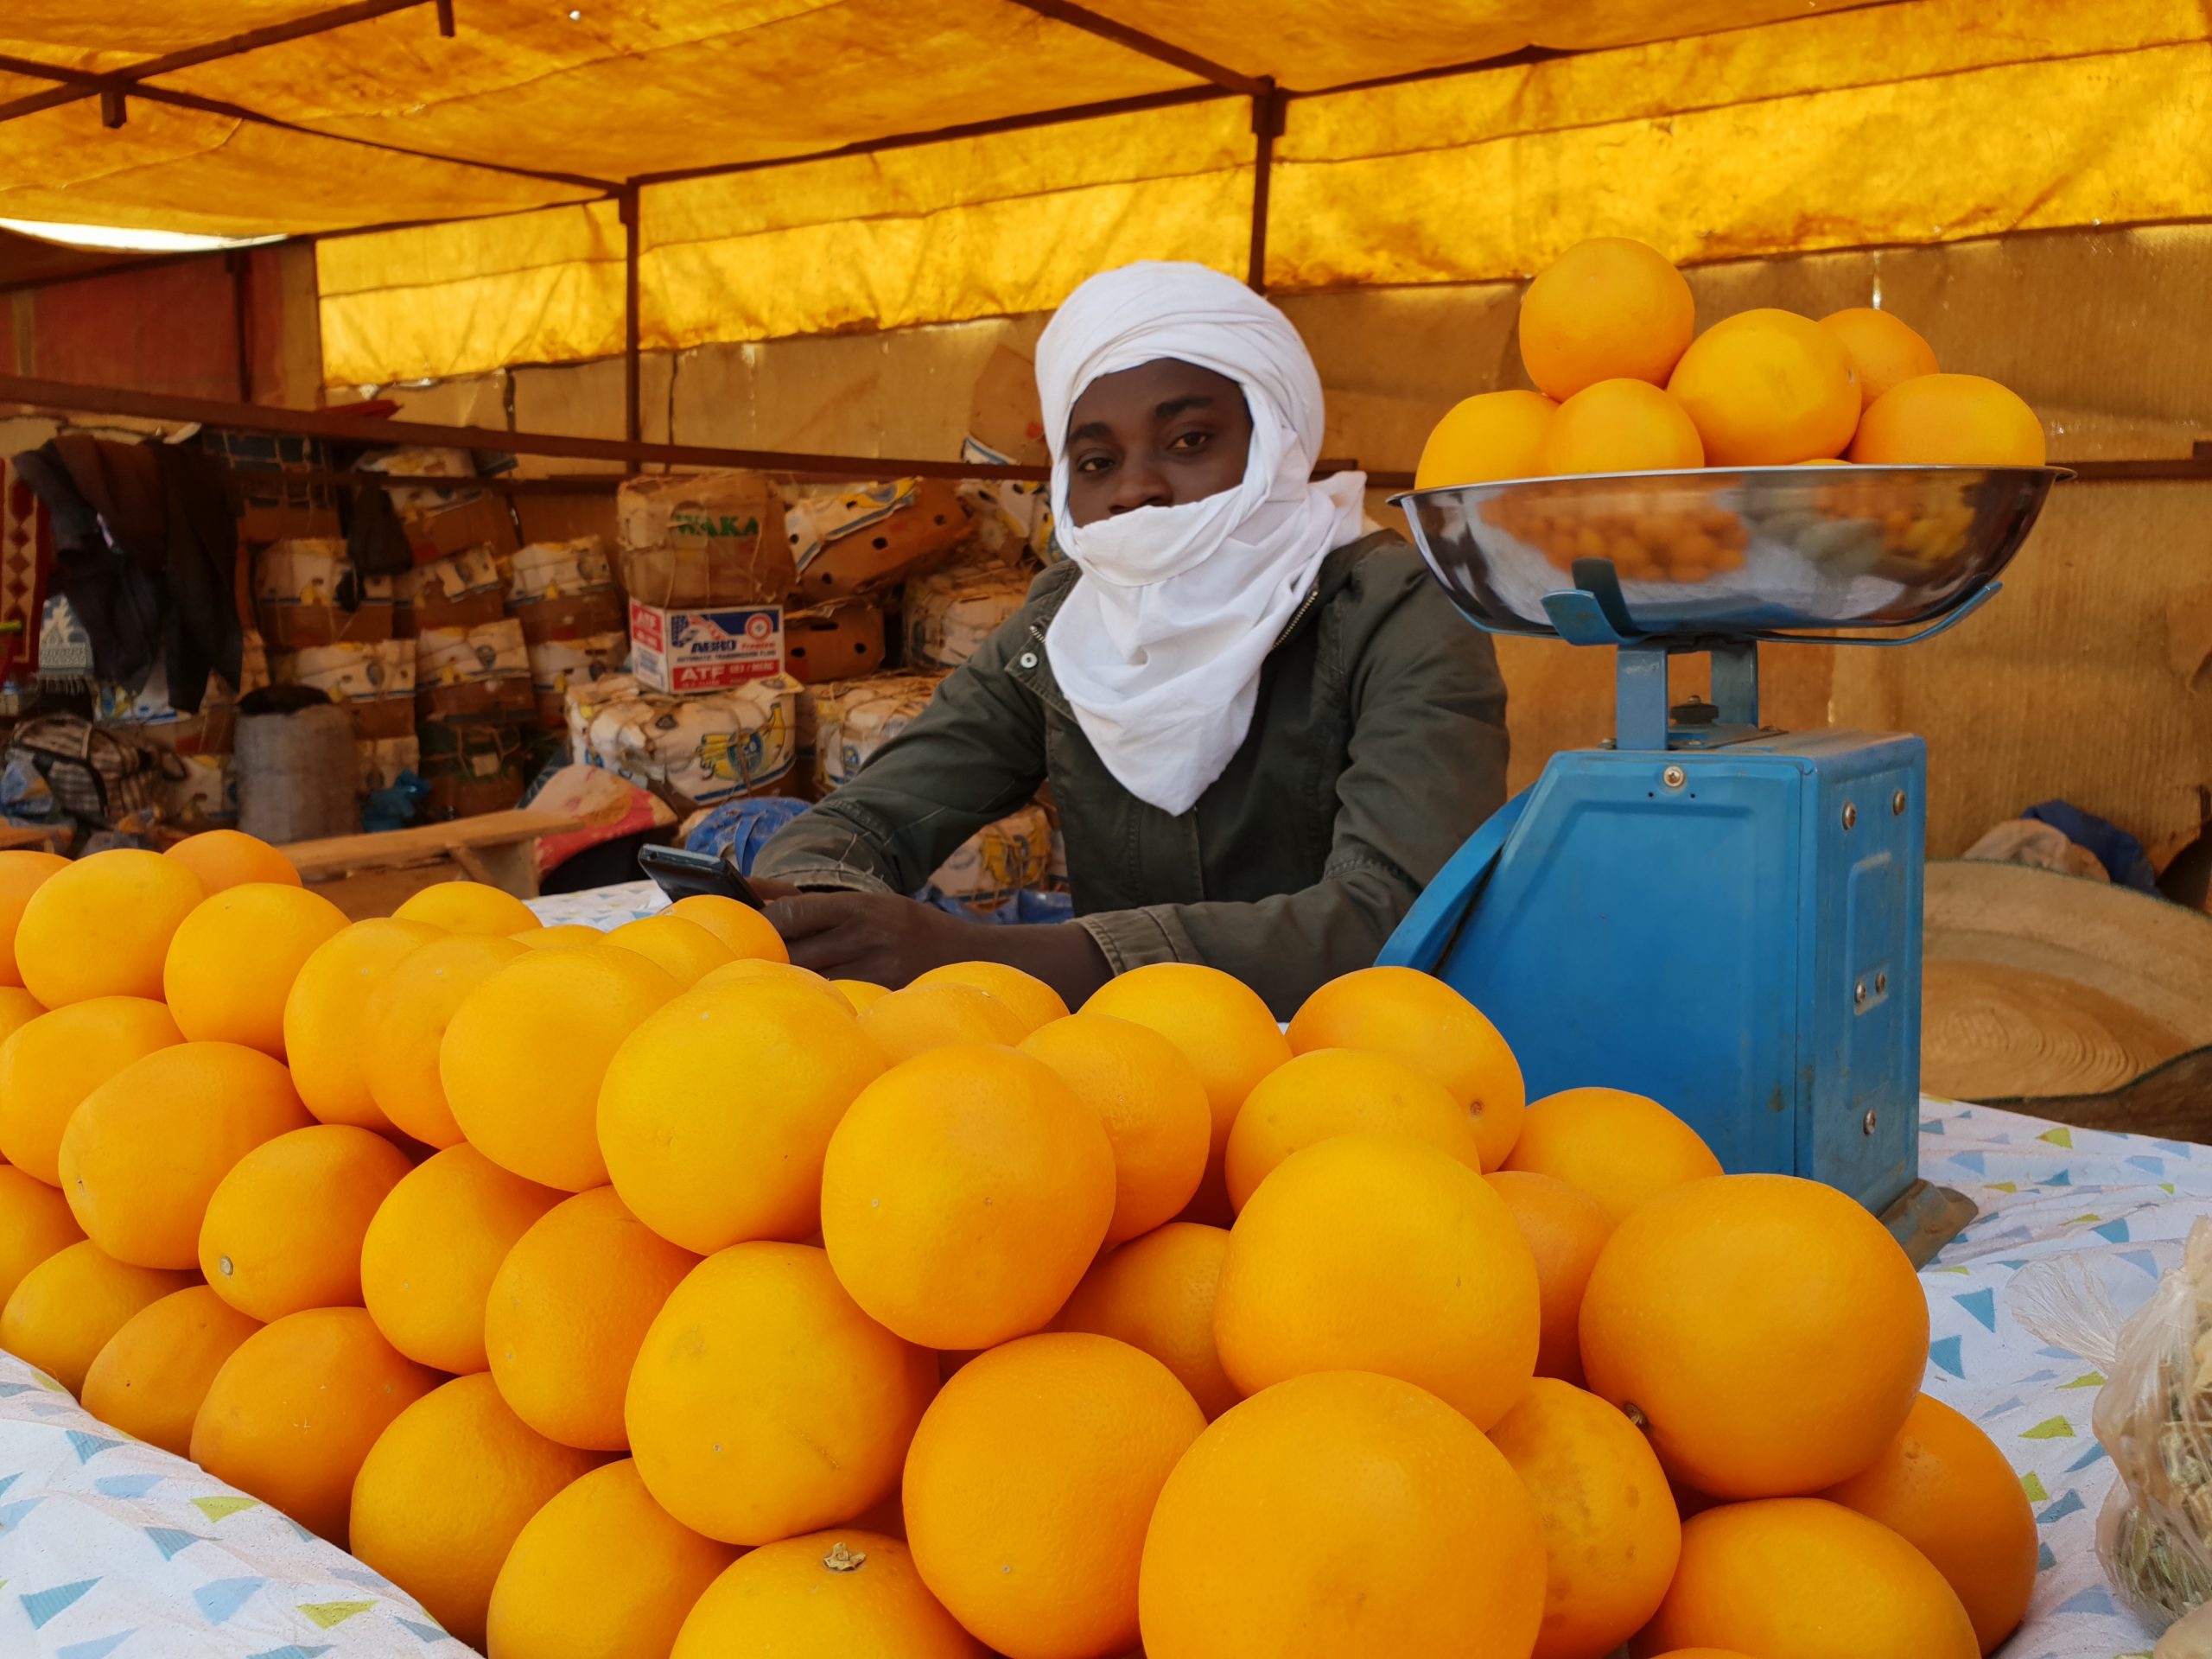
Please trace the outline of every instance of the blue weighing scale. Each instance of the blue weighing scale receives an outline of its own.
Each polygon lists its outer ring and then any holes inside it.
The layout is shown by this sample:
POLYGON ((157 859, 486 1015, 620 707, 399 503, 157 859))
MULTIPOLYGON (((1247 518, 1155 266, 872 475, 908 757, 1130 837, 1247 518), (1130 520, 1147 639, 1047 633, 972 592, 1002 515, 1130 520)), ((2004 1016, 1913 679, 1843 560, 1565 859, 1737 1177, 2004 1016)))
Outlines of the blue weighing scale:
POLYGON ((1437 974, 1484 1010, 1520 1057, 1531 1100, 1573 1086, 1606 1085, 1655 1097, 1691 1122, 1730 1172, 1787 1172, 1835 1185, 1876 1211, 1920 1262, 1974 1216, 1966 1198, 1917 1179, 1926 747, 1918 736, 1830 730, 1784 733, 1760 721, 1758 655, 1760 642, 1909 645, 1953 626, 1999 591, 1996 580, 2033 524, 2061 469, 1857 467, 1756 468, 1518 480, 1415 492, 1399 498, 1423 557, 1465 616, 1486 632, 1559 639, 1617 652, 1616 734, 1609 744, 1554 754, 1537 781, 1486 822, 1431 881, 1379 958, 1437 974), (1710 656, 1712 698, 1669 707, 1669 664, 1690 652, 1710 656), (1837 636, 1834 628, 1916 628, 1900 636, 1837 636))

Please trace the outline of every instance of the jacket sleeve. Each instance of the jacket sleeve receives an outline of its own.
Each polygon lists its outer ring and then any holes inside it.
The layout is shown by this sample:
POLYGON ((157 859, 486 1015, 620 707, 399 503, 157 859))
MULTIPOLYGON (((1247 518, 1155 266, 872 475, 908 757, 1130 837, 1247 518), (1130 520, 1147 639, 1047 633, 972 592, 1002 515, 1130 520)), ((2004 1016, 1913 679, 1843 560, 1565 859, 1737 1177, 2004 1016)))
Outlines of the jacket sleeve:
POLYGON ((1402 565, 1387 580, 1393 590, 1367 601, 1379 614, 1361 637, 1345 642, 1352 656, 1345 684, 1353 711, 1347 768, 1340 774, 1332 849, 1319 880, 1302 890, 1249 903, 1205 902, 1099 913, 1082 919, 1117 973, 1158 960, 1198 962, 1226 970, 1257 989, 1281 1019, 1287 1019, 1311 992, 1331 978, 1371 963, 1419 893, 1469 835, 1504 802, 1506 778, 1505 691, 1490 639, 1460 618, 1440 588, 1420 570, 1402 565))
POLYGON ((969 663, 956 670, 939 685, 925 710, 868 760, 849 782, 774 835, 757 855, 755 874, 799 886, 914 894, 968 836, 1032 800, 1046 776, 1043 715, 1036 699, 1007 675, 1007 658, 1026 647, 1039 615, 1037 586, 1027 602, 995 632, 969 663))

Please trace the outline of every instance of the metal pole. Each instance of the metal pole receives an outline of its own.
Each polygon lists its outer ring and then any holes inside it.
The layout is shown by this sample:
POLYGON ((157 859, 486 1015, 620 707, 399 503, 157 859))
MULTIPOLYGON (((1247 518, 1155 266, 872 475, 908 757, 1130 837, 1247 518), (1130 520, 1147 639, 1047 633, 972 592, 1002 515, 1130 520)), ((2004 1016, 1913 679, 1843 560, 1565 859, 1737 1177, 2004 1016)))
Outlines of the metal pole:
POLYGON ((1252 101, 1252 124, 1256 139, 1250 233, 1248 257, 1248 285, 1259 294, 1266 292, 1266 264, 1272 173, 1275 140, 1285 129, 1287 101, 1271 79, 1265 82, 1265 91, 1255 95, 1252 101))
POLYGON ((625 436, 632 444, 642 441, 640 326, 641 214, 639 189, 632 182, 620 199, 620 214, 625 231, 625 436))

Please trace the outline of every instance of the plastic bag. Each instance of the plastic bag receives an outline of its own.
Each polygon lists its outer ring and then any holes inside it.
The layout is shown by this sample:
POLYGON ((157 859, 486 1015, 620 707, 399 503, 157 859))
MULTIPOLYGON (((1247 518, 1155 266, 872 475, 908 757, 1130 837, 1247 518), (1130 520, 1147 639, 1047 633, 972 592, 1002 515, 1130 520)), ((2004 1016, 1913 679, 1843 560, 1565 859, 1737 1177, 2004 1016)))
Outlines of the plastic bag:
POLYGON ((2124 1321, 2089 1266, 2073 1257, 2036 1263, 2016 1277, 2010 1293, 2018 1322, 2044 1340, 2077 1354, 2105 1374, 2091 1414, 2096 1438, 2113 1459, 2118 1475, 2099 1516, 2096 1548, 2108 1580, 2148 1630, 2156 1634, 2212 1599, 2212 1220, 2199 1219, 2190 1230, 2182 1266, 2164 1274, 2149 1301, 2124 1321))

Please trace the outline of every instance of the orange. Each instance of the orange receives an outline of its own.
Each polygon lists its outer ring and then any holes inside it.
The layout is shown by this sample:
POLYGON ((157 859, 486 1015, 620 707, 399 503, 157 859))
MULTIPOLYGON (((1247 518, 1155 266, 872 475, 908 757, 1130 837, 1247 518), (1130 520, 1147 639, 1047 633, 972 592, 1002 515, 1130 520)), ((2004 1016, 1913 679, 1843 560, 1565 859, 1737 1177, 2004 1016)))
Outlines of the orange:
POLYGON ((0 1165, 0 1306, 30 1268, 85 1237, 62 1193, 11 1166, 0 1165))
POLYGON ((1616 1408, 1567 1383, 1540 1377, 1491 1431, 1493 1443, 1521 1478, 1534 1502, 1545 1539, 1547 1560, 1545 1612, 1532 1659, 1605 1659, 1645 1624, 1666 1593, 1681 1550, 1681 1524, 1665 1476, 1643 1435, 1616 1408))
POLYGON ((86 1236, 118 1259, 151 1268, 192 1268, 198 1265, 200 1227, 214 1189, 241 1158, 264 1141, 311 1123, 282 1064, 257 1051, 230 1043, 192 1042, 162 1049, 133 1063, 90 1094, 70 1120, 58 1156, 62 1190, 86 1236))
POLYGON ((820 994, 830 995, 846 1012, 858 1012, 831 982, 805 969, 766 958, 741 957, 710 970, 689 988, 702 992, 736 983, 756 983, 766 981, 787 986, 802 986, 820 994))
POLYGON ((202 903, 180 925, 170 944, 163 971, 164 994, 174 1017, 188 1040, 233 1042, 285 1058, 284 1016, 287 1000, 302 966, 319 947, 348 925, 345 914, 327 899, 293 884, 248 883, 229 887, 202 903))
POLYGON ((726 1570, 702 1596, 683 1624, 669 1659, 987 1659, 984 1650, 933 1599, 917 1573, 906 1545, 894 1538, 848 1528, 783 1541, 753 1551, 726 1570))
POLYGON ((493 1587, 487 1616, 488 1651, 505 1659, 666 1659, 692 1605, 741 1552, 685 1529, 652 1500, 630 1460, 604 1465, 574 1481, 540 1508, 517 1535, 493 1587))
POLYGON ((695 921, 667 912, 624 924, 605 935, 606 944, 642 955, 659 966, 683 987, 690 987, 713 969, 728 964, 737 957, 716 933, 695 921))
POLYGON ((503 1402, 491 1377, 473 1375, 447 1382, 408 1407, 386 1428, 362 1463, 352 1495, 351 1552, 416 1597, 450 1634, 473 1647, 484 1646, 489 1601, 509 1550, 526 1523, 551 1499, 600 1462, 593 1454, 556 1444, 530 1429, 503 1402))
POLYGON ((601 945, 606 943, 606 933, 601 929, 582 925, 567 924, 528 930, 511 937, 529 949, 557 950, 601 945))
POLYGON ((936 1048, 958 1045, 1019 1045, 1033 1027, 1011 1006, 981 987, 960 982, 941 982, 927 985, 918 983, 872 1001, 859 1015, 861 1027, 888 1059, 895 1063, 936 1048))
POLYGON ((601 1083, 615 1051, 645 1017, 677 995, 681 988, 673 976, 639 953, 601 945, 571 950, 524 951, 472 989, 454 1013, 440 1044, 440 1084, 454 1119, 469 1141, 498 1164, 542 1185, 576 1192, 603 1184, 609 1179, 596 1134, 601 1083))
POLYGON ((1494 1169, 1503 1161, 1520 1132, 1526 1095, 1522 1073, 1512 1052, 1492 1024, 1465 997, 1435 976, 1402 967, 1376 967, 1348 973, 1320 987, 1300 1008, 1287 1028, 1290 1046, 1299 1054, 1332 1047, 1381 1053, 1440 1082, 1475 1118, 1483 1168, 1494 1169))
POLYGON ((1384 1054, 1347 1049, 1318 1049, 1296 1056, 1255 1086, 1232 1128, 1224 1166, 1230 1202, 1240 1211, 1266 1175, 1293 1153, 1341 1134, 1357 1131, 1404 1135, 1429 1145, 1479 1173, 1482 1168, 1478 1121, 1434 1077, 1412 1070, 1384 1054))
POLYGON ((1304 1373, 1349 1369, 1395 1376, 1428 1389, 1486 1429, 1515 1402, 1532 1377, 1540 1331, 1540 1294, 1532 1256, 1503 1202, 1477 1173, 1429 1147, 1399 1135, 1360 1134, 1340 1136, 1291 1155, 1254 1194, 1233 1227, 1214 1313, 1215 1338, 1225 1370, 1247 1395, 1304 1373))
POLYGON ((1861 410, 1861 394, 1853 361, 1838 334, 1796 313, 1765 307, 1739 313, 1717 323, 1691 344, 1666 385, 1688 414, 1701 438, 1707 464, 1718 467, 1780 465, 1841 454, 1853 438, 1861 410))
POLYGON ((1225 1224, 1233 1214, 1225 1190, 1224 1164, 1228 1137, 1246 1097, 1261 1079, 1290 1058, 1291 1048, 1266 1003, 1247 986, 1223 971, 1196 963, 1163 963, 1146 965, 1115 977, 1086 1001, 1083 1012, 1115 1017, 1149 1027, 1176 1045, 1197 1069, 1208 1094, 1212 1124, 1206 1172, 1183 1218, 1225 1224))
POLYGON ((1887 1525, 1923 1554, 1952 1586, 1974 1624, 1981 1654, 1993 1654, 2020 1623, 2030 1602, 2037 1570, 2038 1544, 2035 1520, 2018 1478, 1993 1441, 1971 1421, 1933 1397, 1921 1394, 1898 1435, 1869 1467, 1824 1492, 1821 1496, 1887 1525))
POLYGON ((1105 1335, 1139 1349, 1161 1362, 1189 1391, 1209 1420, 1217 1417, 1243 1397, 1222 1365, 1213 1339, 1213 1314, 1221 1271, 1230 1238, 1225 1229, 1176 1221, 1122 1245, 1099 1258, 1068 1300, 1054 1328, 1105 1335))
POLYGON ((888 988, 858 980, 842 979, 829 982, 844 997, 857 1015, 888 993, 888 988))
POLYGON ((1782 1659, 1977 1659, 1981 1652, 1970 1620, 1949 1586, 1923 1555, 1894 1531, 1840 1505, 1813 1498, 1781 1498, 1721 1506, 1694 1516, 1683 1527, 1680 1567, 1657 1614, 1632 1645, 1639 1658, 1702 1645, 1782 1659))
POLYGON ((1745 1498, 1813 1492, 1866 1469, 1890 1443, 1909 1416, 1928 1357, 1928 1305, 1910 1261, 1878 1220, 1842 1192, 1808 1180, 1782 1175, 1739 1175, 1693 1182, 1653 1198, 1619 1224, 1589 1278, 1580 1316, 1580 1349, 1592 1389, 1642 1420, 1670 1476, 1717 1498, 1745 1498))
POLYGON ((908 1340, 937 1349, 981 1349, 1040 1329, 1052 1319, 1094 1259, 1107 1230, 1116 1198, 1113 1151, 1097 1116, 1039 1059, 1001 1048, 964 1046, 931 1050, 887 1071, 859 1094, 830 1138, 823 1173, 822 1236, 839 1281, 868 1314, 908 1340))
POLYGON ((85 1375, 82 1392, 84 1408, 99 1421, 180 1457, 188 1456, 194 1422, 215 1376, 233 1351, 262 1325, 232 1307, 204 1284, 175 1291, 146 1306, 127 1321, 99 1351, 85 1375))
POLYGON ((925 1583, 964 1628, 999 1651, 1020 1656, 1116 1655, 1138 1642, 1138 1574, 1147 1524, 1167 1475, 1206 1426, 1203 1412, 1165 1365, 1135 1348, 1098 1335, 1054 1332, 1023 1338, 981 1355, 946 1383, 924 1416, 907 1457, 902 1490, 908 1544, 925 1583))
POLYGON ((2046 442, 2043 426, 2032 409, 2019 397, 1994 380, 1971 375, 1935 372, 1902 382, 1866 410, 1849 457, 1859 464, 1886 464, 2037 467, 2046 463, 2046 442))
POLYGON ((589 1450, 625 1450, 624 1395, 632 1363, 653 1319, 670 1294, 701 1258, 657 1236, 635 1218, 610 1187, 572 1197, 547 1211, 512 1246, 493 1281, 485 1313, 485 1342, 493 1376, 509 1405, 532 1428, 557 1442, 589 1450))
POLYGON ((1070 1011, 1059 994, 1044 982, 1020 969, 996 962, 977 961, 956 963, 931 969, 913 979, 912 985, 963 984, 986 991, 1013 1009, 1032 1033, 1049 1023, 1067 1017, 1070 1011))
POLYGON ((1871 307, 1843 308, 1821 318, 1819 323, 1841 343, 1858 377, 1863 410, 1904 379, 1940 372, 1935 352, 1923 337, 1893 315, 1871 307))
POLYGON ((20 987, 23 982, 15 957, 15 939, 24 909, 32 893, 51 876, 69 867, 69 860, 52 853, 25 850, 0 851, 0 986, 20 987))
POLYGON ((300 1524, 343 1548, 346 1547, 349 1503, 358 1471, 376 1440, 404 1410, 439 1384, 437 1374, 405 1358, 388 1344, 360 1308, 326 1308, 294 1313, 248 1336, 217 1371, 193 1427, 189 1456, 213 1476, 273 1505, 300 1524))
POLYGON ((1612 1216, 1591 1196, 1549 1175, 1506 1169, 1487 1178, 1512 1215, 1535 1260, 1540 1294, 1541 1327, 1535 1374, 1582 1386, 1584 1376, 1579 1346, 1579 1314, 1588 1277, 1615 1224, 1612 1216))
POLYGON ((884 1060, 838 996, 791 982, 754 980, 696 989, 647 1016, 614 1052, 601 1087, 596 1113, 600 1147, 614 1186, 632 1211, 662 1236, 701 1255, 748 1239, 806 1240, 819 1230, 823 1160, 834 1129, 857 1094, 884 1071, 884 1060))
POLYGON ((905 1342, 867 1318, 834 1276, 823 1251, 807 1246, 760 1242, 736 1245, 707 1258, 671 1294, 650 1327, 630 1375, 624 1415, 639 1473, 655 1499, 684 1526, 727 1542, 755 1546, 860 1516, 896 1487, 910 1440, 937 1384, 937 1356, 905 1342))
POLYGON ((0 986, 0 1043, 35 1019, 41 1017, 48 1011, 26 991, 18 987, 0 986))
POLYGON ((444 936, 443 931, 426 923, 377 918, 352 924, 324 943, 302 965, 284 1003, 283 1040, 286 1057, 303 1104, 321 1122, 385 1131, 393 1127, 368 1092, 362 1039, 364 1011, 370 995, 394 966, 416 949, 444 936))
POLYGON ((362 1007, 359 1039, 363 1076, 374 1104, 402 1133, 432 1147, 451 1147, 464 1138, 443 1092, 439 1069, 441 1046, 448 1022, 470 992, 523 952, 523 947, 505 937, 458 931, 423 944, 387 969, 371 989, 362 1007))
POLYGON ((1168 1478, 1153 1516, 1143 1551, 1139 1593, 1144 1651, 1149 1659, 1395 1659, 1448 1653, 1457 1659, 1527 1659, 1542 1612, 1544 1543, 1532 1502, 1505 1459, 1465 1418, 1421 1390, 1395 1379, 1352 1371, 1299 1376, 1241 1403, 1207 1427, 1168 1478))
POLYGON ((1662 385, 1692 340, 1695 305, 1687 281, 1656 249, 1631 238, 1597 237, 1572 246, 1532 281, 1520 304, 1518 330, 1522 359, 1535 385, 1554 398, 1566 399, 1593 384, 1621 377, 1662 385))
POLYGON ((1652 474, 1706 465, 1706 448, 1687 409, 1648 380, 1601 380, 1560 404, 1560 413, 1544 435, 1544 446, 1537 453, 1537 471, 1552 475, 1589 474, 1652 474))
POLYGON ((361 1306, 361 1244, 372 1219, 392 1189, 413 1167, 405 1154, 383 1136, 352 1126, 317 1124, 275 1136, 245 1154, 220 1180, 208 1201, 197 1242, 199 1268, 218 1295, 240 1311, 264 1323, 312 1307, 361 1306))
POLYGON ((501 1169, 465 1144, 435 1154, 403 1178, 381 1204, 363 1237, 360 1268, 363 1300, 379 1332, 400 1351, 423 1363, 453 1373, 480 1372, 488 1367, 483 1323, 491 1285, 509 1249, 536 1221, 565 1196, 501 1169))
POLYGON ((1427 489, 1535 476, 1541 443, 1558 408, 1557 402, 1535 391, 1511 390, 1475 395, 1459 403, 1443 416, 1427 438, 1417 466, 1415 488, 1427 489))
POLYGON ((87 1370, 107 1343, 138 1311, 194 1281, 191 1274, 139 1267, 119 1262, 87 1241, 67 1245, 25 1273, 0 1311, 0 1347, 48 1375, 74 1395, 81 1389, 87 1370))
POLYGON ((499 888, 469 880, 449 880, 425 887, 410 897, 392 912, 397 919, 423 922, 455 933, 509 936, 532 931, 543 925, 525 903, 499 888))
POLYGON ((186 865, 148 850, 118 849, 89 855, 40 882, 24 904, 15 935, 16 961, 24 988, 49 1009, 98 997, 119 995, 158 1000, 162 996, 162 965, 173 934, 206 895, 199 880, 186 865))
POLYGON ((1689 1181, 1720 1175, 1721 1164, 1689 1125, 1648 1097, 1605 1087, 1567 1090, 1536 1102, 1528 1109, 1518 1141, 1503 1168, 1550 1175, 1591 1196, 1616 1222, 1655 1196, 1689 1181))
POLYGON ((1211 1140, 1211 1117, 1206 1091, 1194 1067, 1174 1045, 1153 1030, 1109 1016, 1089 1013, 1059 1019, 1040 1027, 1020 1045, 1020 1051, 1045 1063, 1101 1119, 1116 1160, 1116 1198, 1104 1243, 1110 1247, 1149 1231, 1177 1215, 1190 1201, 1204 1173, 1211 1140))
POLYGON ((788 951, 780 936, 760 911, 734 899, 715 894, 694 894, 675 901, 666 912, 702 927, 719 940, 734 957, 788 963, 788 951))
POLYGON ((287 855, 279 849, 258 838, 234 830, 214 830, 188 836, 166 849, 165 855, 184 865, 198 877, 210 897, 242 884, 257 883, 302 886, 302 877, 287 855))
POLYGON ((49 1185, 60 1185, 59 1153, 66 1127, 86 1096, 135 1060, 184 1040, 163 1003, 136 997, 99 997, 54 1010, 24 1025, 0 1045, 0 1154, 23 1173, 49 1185))

